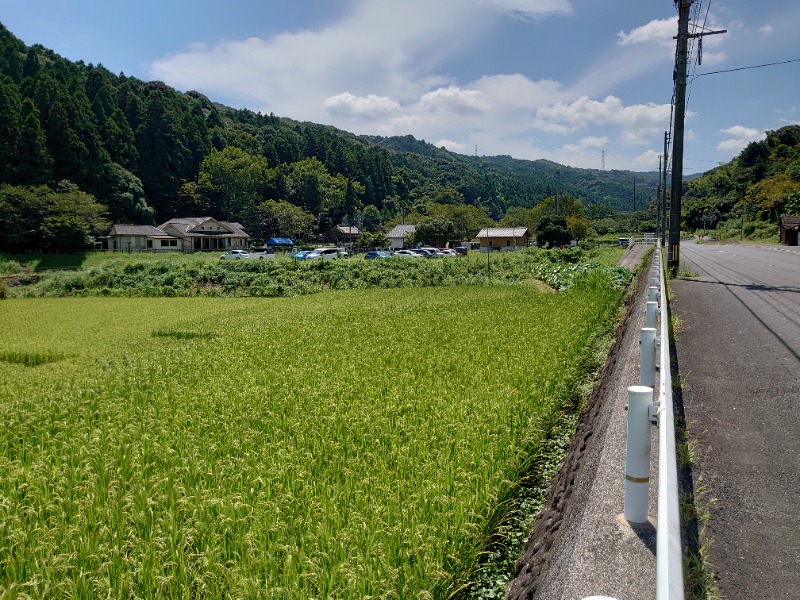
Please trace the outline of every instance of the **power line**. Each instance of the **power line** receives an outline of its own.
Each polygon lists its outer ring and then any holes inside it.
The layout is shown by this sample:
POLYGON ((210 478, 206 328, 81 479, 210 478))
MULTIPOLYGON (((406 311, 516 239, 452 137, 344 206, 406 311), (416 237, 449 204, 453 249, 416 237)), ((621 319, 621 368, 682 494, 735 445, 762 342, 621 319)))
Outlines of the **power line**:
POLYGON ((766 67, 787 64, 796 62, 800 62, 800 58, 796 59, 792 59, 784 61, 775 62, 736 68, 732 69, 721 70, 698 74, 693 77, 696 78, 703 76, 744 70, 761 68, 766 67))

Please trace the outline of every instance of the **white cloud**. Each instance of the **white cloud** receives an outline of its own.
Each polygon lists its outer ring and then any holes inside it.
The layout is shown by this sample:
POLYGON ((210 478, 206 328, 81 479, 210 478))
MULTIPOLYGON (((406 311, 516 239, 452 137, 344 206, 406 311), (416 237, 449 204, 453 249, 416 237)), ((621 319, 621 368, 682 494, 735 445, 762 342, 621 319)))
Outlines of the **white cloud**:
POLYGON ((724 134, 729 138, 719 142, 715 148, 721 152, 731 155, 737 154, 750 143, 764 138, 764 132, 760 130, 739 125, 735 125, 726 129, 721 129, 720 132, 724 134))
POLYGON ((773 28, 771 24, 767 24, 759 28, 759 32, 765 35, 769 35, 773 33, 773 28))
POLYGON ((474 90, 467 90, 454 86, 446 88, 440 88, 423 95, 419 104, 421 109, 427 112, 434 112, 445 111, 460 115, 479 114, 488 110, 490 106, 481 92, 474 90))
POLYGON ((397 113, 401 110, 400 104, 387 97, 371 94, 365 97, 358 97, 348 92, 328 98, 324 101, 326 112, 333 117, 348 118, 380 118, 397 113))
POLYGON ((565 15, 570 14, 574 11, 569 0, 480 0, 484 4, 516 17, 526 19, 535 19, 547 17, 553 15, 565 15))
MULTIPOLYGON (((345 91, 357 98, 390 98, 401 105, 418 100, 422 94, 449 83, 447 78, 436 74, 438 66, 467 42, 464 30, 480 31, 485 11, 477 3, 465 4, 460 0, 405 0, 402 4, 391 0, 359 0, 341 20, 319 29, 280 33, 267 38, 222 41, 212 45, 194 44, 179 53, 162 58, 151 65, 150 74, 180 89, 197 89, 225 101, 231 100, 240 106, 310 120, 321 120, 331 108, 326 102, 345 91)), ((351 98, 344 103, 340 97, 333 108, 355 108, 351 98)))
POLYGON ((592 100, 585 95, 570 103, 559 102, 549 107, 540 107, 537 111, 533 126, 537 129, 552 132, 575 132, 592 126, 613 124, 622 128, 621 137, 623 143, 628 144, 650 143, 668 125, 670 113, 670 105, 653 103, 624 106, 621 100, 614 96, 608 96, 602 101, 592 100))
POLYGON ((438 141, 433 144, 437 147, 443 147, 453 152, 459 153, 463 153, 466 148, 465 144, 459 143, 451 140, 443 139, 438 141))
POLYGON ((578 144, 569 144, 562 147, 562 149, 572 152, 583 151, 590 149, 602 148, 608 144, 609 140, 608 136, 604 136, 600 137, 590 136, 581 139, 578 144))
POLYGON ((617 44, 623 46, 647 43, 656 43, 663 46, 674 47, 673 36, 677 34, 677 18, 667 18, 669 19, 653 20, 642 26, 636 28, 627 33, 622 31, 617 34, 617 44))
POLYGON ((720 132, 733 137, 752 140, 763 136, 763 132, 757 129, 745 127, 740 125, 736 125, 729 128, 720 130, 720 132))

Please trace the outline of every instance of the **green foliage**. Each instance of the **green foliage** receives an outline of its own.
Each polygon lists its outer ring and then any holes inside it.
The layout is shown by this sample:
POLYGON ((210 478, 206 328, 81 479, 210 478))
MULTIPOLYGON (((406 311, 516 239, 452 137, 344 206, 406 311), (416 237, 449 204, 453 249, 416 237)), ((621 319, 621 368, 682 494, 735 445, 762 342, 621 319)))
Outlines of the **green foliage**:
POLYGON ((539 247, 558 247, 568 245, 572 239, 572 235, 569 231, 566 218, 562 216, 545 216, 539 220, 539 222, 536 233, 536 239, 539 247))
POLYGON ((376 232, 372 233, 368 231, 361 234, 357 244, 362 248, 371 249, 380 249, 389 247, 390 242, 387 236, 381 232, 376 232))
MULTIPOLYGON (((19 541, 12 552, 0 550, 3 585, 29 595, 41 595, 43 581, 53 597, 256 597, 267 594, 285 598, 446 597, 465 582, 502 521, 503 507, 526 475, 550 428, 560 419, 583 372, 578 368, 597 328, 605 325, 622 298, 618 289, 589 283, 558 294, 541 294, 526 286, 464 287, 457 290, 458 311, 453 311, 454 290, 336 292, 295 299, 150 299, 14 300, 14 311, 0 311, 2 357, 57 348, 72 359, 28 369, 17 363, 0 362, 0 400, 6 420, 0 435, 1 467, 0 537, 19 541), (508 339, 523 340, 525 352, 496 345, 508 339), (502 352, 503 361, 486 361, 487 354, 502 352), (211 334, 184 339, 187 331, 211 334), (420 348, 425 352, 398 352, 397 348, 420 348)), ((249 270, 239 265, 227 273, 245 275, 249 270)))
MULTIPOLYGON (((89 255, 80 270, 46 272, 37 282, 18 292, 28 296, 115 296, 119 297, 190 296, 277 296, 292 297, 316 293, 328 289, 404 288, 484 284, 489 282, 493 285, 521 285, 533 278, 546 282, 555 289, 567 289, 573 285, 574 276, 586 269, 615 264, 619 249, 606 250, 607 256, 598 251, 586 252, 576 248, 562 251, 530 249, 493 255, 490 274, 484 258, 479 255, 449 259, 416 261, 393 258, 388 260, 315 262, 296 261, 283 256, 271 261, 219 261, 216 255, 128 255, 124 253, 89 255), (564 268, 589 261, 595 266, 578 269, 564 268)), ((620 274, 609 272, 609 285, 615 286, 620 274)), ((64 268, 65 264, 48 262, 47 266, 64 268)))
POLYGON ((451 220, 440 217, 431 217, 420 220, 416 225, 416 228, 410 243, 419 245, 419 244, 437 247, 445 247, 450 240, 456 239, 457 232, 454 224, 451 220))
POLYGON ((106 233, 109 225, 104 216, 104 207, 92 197, 79 190, 69 182, 61 182, 56 190, 43 186, 36 188, 24 188, 0 184, 0 250, 11 252, 19 251, 78 252, 91 244, 91 238, 106 233))
POLYGON ((271 237, 286 237, 296 239, 303 239, 311 233, 315 220, 314 216, 306 212, 301 208, 286 201, 273 201, 269 200, 259 204, 245 219, 251 224, 250 234, 252 239, 264 242, 271 237))
POLYGON ((692 230, 702 229, 705 215, 707 227, 714 226, 719 222, 735 222, 744 223, 745 236, 761 238, 773 238, 777 236, 779 218, 785 214, 792 214, 793 199, 800 195, 800 126, 794 125, 767 132, 765 140, 751 143, 730 163, 719 167, 687 183, 682 206, 683 227, 692 230))

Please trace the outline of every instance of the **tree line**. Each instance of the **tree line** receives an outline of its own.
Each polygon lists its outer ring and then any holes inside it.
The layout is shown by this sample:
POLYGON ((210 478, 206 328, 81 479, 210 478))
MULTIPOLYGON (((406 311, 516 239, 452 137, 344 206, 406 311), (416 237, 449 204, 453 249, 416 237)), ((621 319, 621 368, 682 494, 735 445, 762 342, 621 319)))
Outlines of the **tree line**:
MULTIPOLYGON (((123 74, 115 75, 102 66, 69 61, 39 45, 27 46, 0 24, 0 249, 7 251, 38 250, 69 250, 79 239, 100 236, 110 223, 158 224, 176 216, 207 216, 241 222, 257 239, 276 235, 314 235, 343 222, 375 233, 400 221, 448 220, 456 236, 468 238, 484 226, 515 219, 555 195, 576 198, 584 207, 602 206, 601 230, 625 221, 621 211, 629 210, 631 173, 575 169, 547 161, 521 161, 506 157, 473 157, 456 154, 409 136, 388 138, 358 136, 327 126, 225 107, 196 92, 181 93, 160 82, 145 82, 123 74), (58 221, 63 235, 53 239, 44 217, 58 221), (22 215, 39 215, 37 220, 25 220, 22 215)), ((658 174, 640 175, 640 195, 654 195, 658 174)))

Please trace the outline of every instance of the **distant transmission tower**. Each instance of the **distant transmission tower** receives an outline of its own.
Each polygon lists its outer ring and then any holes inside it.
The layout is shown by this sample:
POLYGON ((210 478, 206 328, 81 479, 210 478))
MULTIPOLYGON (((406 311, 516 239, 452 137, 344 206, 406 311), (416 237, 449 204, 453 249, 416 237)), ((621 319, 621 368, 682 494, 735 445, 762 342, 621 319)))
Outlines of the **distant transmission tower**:
POLYGON ((479 146, 475 145, 475 158, 479 157, 478 156, 478 147, 479 146))
POLYGON ((604 170, 605 170, 605 152, 603 149, 601 152, 601 169, 604 170))

